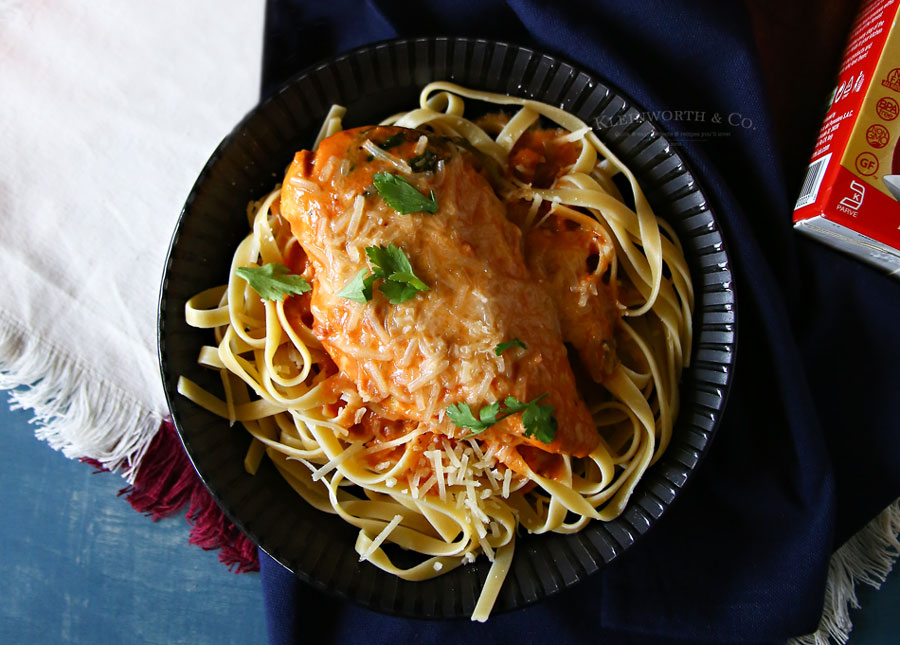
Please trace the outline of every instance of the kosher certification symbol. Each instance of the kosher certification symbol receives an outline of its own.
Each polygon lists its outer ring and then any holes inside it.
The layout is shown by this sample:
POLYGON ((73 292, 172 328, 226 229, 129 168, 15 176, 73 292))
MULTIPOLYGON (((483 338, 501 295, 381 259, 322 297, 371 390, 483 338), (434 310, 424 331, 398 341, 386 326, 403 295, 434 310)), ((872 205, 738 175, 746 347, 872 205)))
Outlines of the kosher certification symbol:
POLYGON ((876 112, 880 118, 886 121, 890 121, 896 118, 900 112, 900 105, 898 105, 897 101, 889 97, 883 97, 876 102, 876 112))
POLYGON ((889 141, 890 137, 890 133, 886 127, 880 124, 874 124, 867 129, 866 134, 866 139, 869 145, 877 149, 885 147, 889 141))
POLYGON ((856 157, 855 163, 856 169, 861 175, 868 176, 872 176, 877 172, 879 165, 878 159, 871 152, 863 152, 856 157))

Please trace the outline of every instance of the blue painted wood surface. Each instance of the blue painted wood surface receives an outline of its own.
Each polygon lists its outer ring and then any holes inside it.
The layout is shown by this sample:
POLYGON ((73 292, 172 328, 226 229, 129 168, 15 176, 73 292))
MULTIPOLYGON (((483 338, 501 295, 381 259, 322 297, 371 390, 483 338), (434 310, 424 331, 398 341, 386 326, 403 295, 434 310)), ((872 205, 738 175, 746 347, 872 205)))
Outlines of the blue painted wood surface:
MULTIPOLYGON (((188 526, 181 515, 156 523, 135 512, 117 493, 124 483, 117 475, 94 473, 90 467, 68 459, 34 437, 27 412, 12 412, 0 401, 0 514, 0 594, 0 643, 192 643, 264 643, 266 639, 262 596, 257 574, 234 575, 218 562, 216 554, 188 545, 188 526)), ((850 613, 855 626, 849 643, 856 645, 871 645, 900 642, 900 566, 896 568, 880 591, 862 585, 857 591, 863 608, 850 613)))
POLYGON ((125 500, 115 495, 125 484, 119 476, 107 473, 94 474, 91 467, 68 459, 34 437, 34 427, 27 422, 31 415, 23 411, 10 412, 4 398, 0 405, 0 514, 0 594, 0 643, 192 643, 266 643, 263 603, 258 574, 234 575, 218 562, 216 554, 187 544, 189 528, 182 514, 156 523, 134 511, 125 500))

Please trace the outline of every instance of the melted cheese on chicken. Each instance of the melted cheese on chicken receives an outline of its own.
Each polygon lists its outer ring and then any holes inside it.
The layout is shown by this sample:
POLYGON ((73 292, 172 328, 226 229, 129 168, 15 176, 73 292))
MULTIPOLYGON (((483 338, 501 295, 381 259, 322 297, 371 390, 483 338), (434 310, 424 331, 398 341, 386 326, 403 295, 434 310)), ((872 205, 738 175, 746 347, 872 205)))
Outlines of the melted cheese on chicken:
POLYGON ((516 468, 512 448, 524 442, 546 451, 586 456, 599 442, 594 422, 578 393, 561 334, 555 302, 533 277, 525 262, 521 230, 507 219, 505 207, 478 169, 479 160, 470 152, 436 136, 391 126, 342 131, 323 141, 315 152, 298 152, 282 185, 281 209, 310 262, 308 273, 313 286, 310 304, 316 334, 345 377, 351 380, 366 406, 385 418, 404 419, 427 425, 429 430, 456 438, 470 432, 453 426, 443 413, 448 404, 467 402, 473 410, 511 395, 524 402, 546 393, 541 403, 552 405, 559 429, 550 445, 524 436, 520 415, 513 415, 488 429, 478 438, 503 444, 509 466, 516 468), (376 287, 372 301, 362 304, 337 295, 362 269, 369 269, 365 247, 393 244, 405 252, 416 275, 430 287, 410 300, 393 306, 376 287), (402 214, 387 205, 372 187, 374 173, 387 172, 401 175, 426 196, 433 190, 439 205, 435 213, 402 214), (438 161, 433 171, 415 172, 409 162, 423 149, 422 135, 438 161), (515 337, 524 342, 528 349, 514 348, 497 355, 496 346, 515 337), (390 136, 393 145, 382 147, 390 136))

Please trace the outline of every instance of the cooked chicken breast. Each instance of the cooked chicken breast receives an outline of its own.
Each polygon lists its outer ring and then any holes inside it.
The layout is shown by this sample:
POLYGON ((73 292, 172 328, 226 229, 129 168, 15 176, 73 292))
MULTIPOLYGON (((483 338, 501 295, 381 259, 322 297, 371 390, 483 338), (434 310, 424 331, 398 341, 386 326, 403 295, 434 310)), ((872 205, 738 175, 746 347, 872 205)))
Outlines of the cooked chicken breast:
POLYGON ((616 306, 615 286, 603 280, 614 254, 613 244, 604 236, 592 231, 566 227, 567 221, 556 219, 549 225, 562 230, 552 230, 548 227, 534 228, 526 235, 527 265, 533 276, 552 297, 559 315, 563 340, 575 348, 584 367, 595 382, 600 383, 611 373, 616 359, 614 348, 614 326, 620 314, 616 306))
POLYGON ((311 265, 313 287, 310 305, 316 334, 344 376, 352 380, 367 406, 388 418, 412 420, 450 436, 461 437, 470 432, 452 425, 444 412, 449 405, 465 401, 477 413, 481 406, 513 396, 524 403, 545 394, 540 403, 551 405, 559 427, 551 444, 525 436, 520 414, 513 415, 488 429, 479 438, 502 443, 507 449, 525 442, 544 451, 586 456, 599 442, 592 418, 578 392, 562 338, 557 306, 526 265, 521 230, 507 219, 506 210, 482 172, 477 154, 433 134, 392 127, 367 127, 340 132, 323 141, 316 152, 298 152, 282 185, 281 208, 311 265), (391 304, 375 282, 369 302, 357 302, 340 294, 362 272, 373 270, 365 248, 391 244, 402 250, 415 274, 428 287, 400 304, 391 304), (375 173, 388 173, 404 179, 423 196, 435 195, 436 212, 398 213, 372 185, 375 173), (514 346, 497 355, 497 345, 518 338, 526 347, 514 346))

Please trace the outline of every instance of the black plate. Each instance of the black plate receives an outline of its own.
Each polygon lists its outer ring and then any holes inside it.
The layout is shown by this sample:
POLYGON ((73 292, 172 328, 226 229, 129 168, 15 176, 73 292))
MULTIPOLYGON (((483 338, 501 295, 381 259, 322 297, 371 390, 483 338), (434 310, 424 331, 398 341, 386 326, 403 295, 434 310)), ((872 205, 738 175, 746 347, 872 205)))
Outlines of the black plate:
POLYGON ((514 562, 495 606, 495 613, 530 604, 577 582, 626 551, 670 506, 707 450, 725 405, 735 355, 736 315, 731 269, 719 228, 699 184, 670 140, 633 102, 597 77, 547 55, 514 45, 463 38, 396 40, 356 50, 304 71, 251 111, 221 143, 202 171, 185 204, 172 239, 161 288, 159 308, 159 354, 163 381, 174 423, 199 474, 228 517, 269 554, 309 583, 379 611, 406 616, 440 618, 470 616, 489 568, 486 558, 429 581, 410 584, 358 560, 353 548, 357 530, 336 517, 311 509, 282 479, 268 460, 254 478, 244 473, 243 460, 250 436, 176 394, 177 378, 182 374, 217 392, 217 377, 195 364, 199 347, 210 342, 210 332, 187 327, 183 315, 185 301, 197 292, 225 282, 234 248, 248 232, 245 205, 269 191, 281 178, 295 151, 310 146, 331 103, 347 106, 346 127, 368 124, 416 105, 420 89, 432 80, 451 80, 465 86, 538 99, 567 109, 588 123, 618 124, 596 130, 599 137, 634 171, 656 213, 671 222, 684 245, 696 291, 694 348, 691 368, 684 373, 681 395, 682 407, 670 447, 657 464, 647 472, 622 516, 609 523, 594 522, 578 535, 525 536, 518 540, 514 562))

